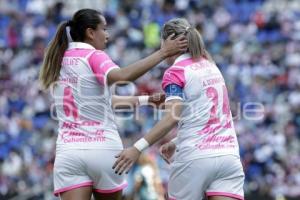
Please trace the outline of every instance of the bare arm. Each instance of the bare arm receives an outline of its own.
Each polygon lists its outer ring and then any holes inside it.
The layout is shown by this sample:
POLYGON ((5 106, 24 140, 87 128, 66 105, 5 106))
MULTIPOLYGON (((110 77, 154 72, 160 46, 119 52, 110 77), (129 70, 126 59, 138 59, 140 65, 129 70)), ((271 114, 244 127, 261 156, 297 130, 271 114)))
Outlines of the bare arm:
POLYGON ((149 133, 144 136, 145 140, 151 145, 155 143, 166 135, 173 129, 180 119, 180 115, 182 110, 182 101, 178 100, 170 100, 165 106, 166 112, 167 112, 161 121, 160 121, 151 129, 149 133))
POLYGON ((164 43, 161 48, 161 49, 155 52, 149 56, 125 67, 117 69, 113 69, 108 75, 108 84, 110 85, 118 81, 131 81, 135 80, 144 74, 155 66, 163 60, 168 57, 176 54, 185 51, 187 47, 187 42, 184 35, 173 40, 171 40, 171 39, 173 35, 170 35, 164 43))
MULTIPOLYGON (((123 96, 113 95, 112 98, 112 107, 115 109, 132 108, 141 105, 141 103, 139 99, 142 96, 123 96)), ((148 104, 156 108, 161 108, 165 100, 165 95, 161 93, 156 93, 158 94, 154 94, 148 97, 148 102, 145 104, 148 104)))
MULTIPOLYGON (((166 110, 166 114, 161 121, 160 121, 151 129, 149 133, 144 136, 145 137, 139 140, 139 141, 143 139, 150 145, 154 144, 156 142, 160 139, 164 137, 177 123, 180 118, 179 116, 180 116, 182 109, 182 101, 180 100, 174 100, 176 99, 168 101, 165 106, 166 110)), ((139 151, 135 146, 124 150, 118 155, 116 156, 117 160, 114 165, 113 168, 120 175, 124 172, 128 173, 128 172, 131 167, 136 161, 140 155, 141 151, 139 151)))
POLYGON ((139 103, 138 96, 123 96, 113 95, 112 98, 112 105, 114 109, 131 108, 137 106, 139 103))

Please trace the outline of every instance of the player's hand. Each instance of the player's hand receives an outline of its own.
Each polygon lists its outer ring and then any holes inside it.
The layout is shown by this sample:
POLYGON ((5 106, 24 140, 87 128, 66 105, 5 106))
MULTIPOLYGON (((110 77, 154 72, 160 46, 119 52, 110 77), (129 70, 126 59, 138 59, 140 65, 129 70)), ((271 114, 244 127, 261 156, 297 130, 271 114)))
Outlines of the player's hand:
POLYGON ((165 161, 169 164, 172 162, 171 159, 174 154, 176 149, 176 145, 172 142, 167 142, 169 143, 166 143, 160 147, 160 154, 165 161))
POLYGON ((120 153, 116 156, 114 157, 117 158, 116 162, 114 163, 113 168, 117 174, 121 175, 123 172, 128 173, 133 164, 136 162, 139 157, 141 152, 134 147, 130 147, 130 148, 125 149, 120 153))
POLYGON ((163 93, 158 93, 154 94, 150 96, 149 95, 149 100, 148 100, 150 104, 154 104, 156 107, 161 108, 163 103, 165 102, 165 94, 163 93))
POLYGON ((183 34, 178 37, 175 39, 170 39, 176 34, 171 34, 166 40, 162 42, 161 48, 162 56, 165 58, 172 56, 176 54, 186 52, 188 45, 188 43, 185 35, 183 34))

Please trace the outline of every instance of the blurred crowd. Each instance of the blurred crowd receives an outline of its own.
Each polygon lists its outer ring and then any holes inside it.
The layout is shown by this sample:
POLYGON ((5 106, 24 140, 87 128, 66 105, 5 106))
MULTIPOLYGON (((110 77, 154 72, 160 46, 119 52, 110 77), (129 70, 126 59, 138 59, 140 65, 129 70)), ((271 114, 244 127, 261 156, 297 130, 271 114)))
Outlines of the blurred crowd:
MULTIPOLYGON (((53 36, 59 23, 70 18, 75 10, 85 7, 96 8, 103 12, 109 25, 110 43, 106 51, 118 65, 124 66, 148 55, 160 46, 160 30, 165 21, 175 17, 185 17, 203 36, 208 50, 224 75, 229 91, 234 119, 240 145, 240 152, 246 176, 245 185, 246 199, 252 200, 290 200, 300 198, 300 21, 300 1, 294 0, 125 0, 64 1, 47 0, 0 0, 0 7, 0 199, 12 199, 19 196, 23 199, 56 199, 52 194, 52 172, 57 132, 57 122, 51 119, 51 95, 41 91, 37 80, 45 48, 53 36)), ((128 176, 129 185, 125 192, 126 199, 147 200, 162 199, 167 185, 169 167, 157 154, 159 145, 156 145, 146 153, 128 176)), ((138 117, 132 118, 132 113, 122 111, 117 113, 120 132, 125 145, 130 145, 149 130, 159 118, 159 112, 145 106, 137 110, 138 117)), ((162 75, 167 66, 162 63, 154 69, 132 84, 120 86, 115 90, 119 95, 160 93, 162 75)))

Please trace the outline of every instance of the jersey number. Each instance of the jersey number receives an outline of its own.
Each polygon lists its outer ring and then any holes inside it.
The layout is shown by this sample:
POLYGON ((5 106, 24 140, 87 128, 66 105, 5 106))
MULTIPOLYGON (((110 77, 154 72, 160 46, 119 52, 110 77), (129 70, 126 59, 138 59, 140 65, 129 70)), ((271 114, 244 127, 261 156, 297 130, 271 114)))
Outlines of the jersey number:
POLYGON ((71 114, 76 122, 77 118, 78 120, 78 110, 76 106, 74 101, 74 97, 72 92, 72 88, 70 86, 66 86, 64 90, 63 105, 63 109, 66 116, 69 117, 71 114))
POLYGON ((229 107, 229 104, 228 93, 225 85, 224 84, 222 88, 223 96, 222 115, 225 115, 225 121, 226 121, 225 125, 221 125, 220 122, 221 122, 220 118, 223 116, 219 116, 217 112, 218 111, 219 95, 217 90, 215 87, 211 87, 207 88, 206 92, 206 96, 213 101, 213 105, 210 111, 210 116, 208 121, 204 128, 199 132, 201 134, 206 133, 210 133, 215 131, 218 129, 223 128, 227 128, 225 129, 231 128, 230 105, 229 107), (212 128, 211 125, 217 125, 216 127, 212 128))

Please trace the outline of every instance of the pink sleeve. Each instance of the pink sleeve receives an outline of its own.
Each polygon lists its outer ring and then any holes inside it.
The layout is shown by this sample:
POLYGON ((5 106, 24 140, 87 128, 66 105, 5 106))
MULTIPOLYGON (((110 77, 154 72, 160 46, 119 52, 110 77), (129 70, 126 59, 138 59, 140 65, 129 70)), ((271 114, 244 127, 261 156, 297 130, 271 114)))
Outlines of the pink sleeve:
POLYGON ((90 65, 92 70, 96 76, 98 80, 101 84, 104 84, 108 73, 111 69, 118 68, 119 68, 111 59, 105 52, 97 50, 97 51, 92 54, 89 58, 88 60, 89 64, 90 65))
POLYGON ((185 84, 185 82, 184 69, 179 67, 173 67, 173 66, 166 70, 166 72, 164 74, 162 82, 162 87, 164 90, 166 86, 170 84, 175 84, 183 88, 184 88, 185 84))

